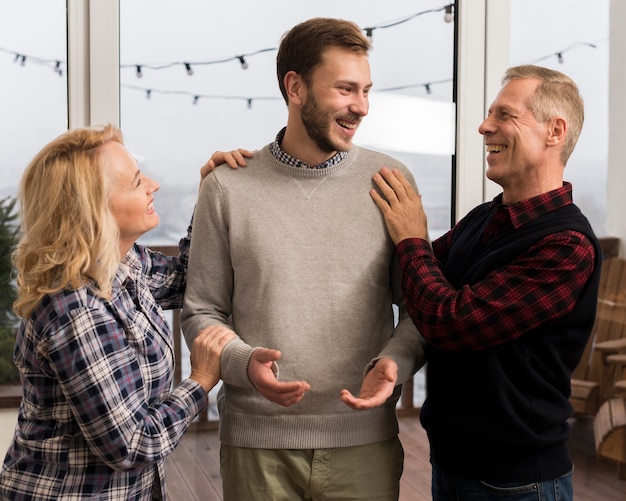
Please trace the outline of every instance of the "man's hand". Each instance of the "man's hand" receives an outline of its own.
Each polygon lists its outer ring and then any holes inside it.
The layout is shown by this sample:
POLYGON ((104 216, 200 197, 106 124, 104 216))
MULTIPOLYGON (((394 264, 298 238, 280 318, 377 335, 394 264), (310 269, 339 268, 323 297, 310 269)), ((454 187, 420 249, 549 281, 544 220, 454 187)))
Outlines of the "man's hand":
POLYGON ((252 354, 248 368, 248 375, 251 381, 259 393, 269 400, 282 406, 287 407, 295 404, 299 402, 310 388, 310 385, 304 381, 282 382, 278 381, 272 369, 273 365, 281 356, 281 352, 277 350, 264 348, 257 348, 252 354))
POLYGON ((428 240, 427 219, 421 201, 421 195, 417 193, 399 170, 393 170, 383 167, 380 172, 374 175, 373 179, 383 196, 375 189, 370 190, 370 194, 382 213, 390 236, 395 244, 407 238, 420 238, 428 240))
POLYGON ((353 396, 349 390, 345 389, 341 391, 341 398, 344 403, 355 410, 362 410, 369 409, 383 405, 392 394, 397 381, 398 366, 392 359, 387 357, 382 357, 375 365, 364 378, 358 398, 353 396))

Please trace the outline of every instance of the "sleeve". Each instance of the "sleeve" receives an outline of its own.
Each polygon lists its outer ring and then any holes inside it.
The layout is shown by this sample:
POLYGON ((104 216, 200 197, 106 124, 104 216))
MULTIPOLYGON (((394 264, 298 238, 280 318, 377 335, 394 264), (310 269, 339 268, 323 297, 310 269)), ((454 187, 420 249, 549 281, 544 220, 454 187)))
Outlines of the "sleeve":
POLYGON ((403 271, 403 290, 410 315, 428 343, 440 349, 451 351, 474 351, 496 346, 514 339, 544 323, 558 318, 572 311, 594 268, 595 247, 585 235, 571 231, 564 231, 549 236, 539 241, 512 262, 494 270, 477 283, 456 289, 447 281, 429 244, 422 239, 406 239, 397 245, 403 271))
MULTIPOLYGON (((402 292, 402 275, 398 255, 394 253, 390 269, 390 279, 393 301, 397 308, 398 319, 392 336, 377 358, 369 364, 368 369, 372 367, 379 358, 388 357, 394 360, 398 366, 398 384, 403 383, 410 379, 426 362, 424 350, 425 341, 409 315, 402 292)), ((416 192, 419 193, 412 174, 405 167, 404 174, 413 186, 416 192)))
POLYGON ((151 293, 161 308, 166 309, 179 309, 183 307, 183 296, 185 292, 189 250, 192 230, 191 223, 187 230, 187 235, 180 240, 178 246, 179 252, 177 256, 168 256, 160 252, 136 244, 135 248, 140 258, 144 271, 143 276, 151 293))
POLYGON ((185 380, 164 398, 150 400, 150 390, 156 385, 167 385, 171 379, 168 373, 146 375, 142 370, 134 348, 129 345, 123 330, 115 319, 101 310, 81 308, 72 311, 50 326, 47 337, 47 356, 50 367, 59 383, 68 405, 92 453, 113 469, 124 470, 140 467, 161 460, 173 451, 192 420, 207 404, 207 395, 199 384, 189 379, 185 380))
MULTIPOLYGON (((200 331, 210 325, 224 325, 230 327, 230 317, 232 310, 233 285, 234 281, 230 253, 227 214, 219 184, 213 171, 203 181, 195 213, 189 256, 189 263, 187 285, 181 317, 182 328, 188 346, 192 345, 193 341, 200 331)), ((253 387, 247 376, 248 362, 254 349, 238 338, 226 345, 222 353, 221 362, 221 375, 224 382, 238 386, 253 387)))
MULTIPOLYGON (((412 320, 409 315, 400 289, 400 277, 399 266, 396 266, 397 260, 394 260, 392 275, 392 286, 394 290, 394 303, 397 307, 398 321, 396 325, 392 336, 377 358, 389 357, 395 361, 398 366, 398 384, 402 384, 408 380, 425 364, 426 360, 424 349, 425 341, 412 320)), ((370 364, 371 367, 375 361, 370 364)))

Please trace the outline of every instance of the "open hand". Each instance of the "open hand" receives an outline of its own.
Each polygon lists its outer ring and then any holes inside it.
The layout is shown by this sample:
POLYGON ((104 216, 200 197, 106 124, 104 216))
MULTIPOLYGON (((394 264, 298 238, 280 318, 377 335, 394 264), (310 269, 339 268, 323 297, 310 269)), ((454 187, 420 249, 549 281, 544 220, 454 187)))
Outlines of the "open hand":
POLYGON ((367 374, 363 381, 360 392, 359 397, 355 397, 350 391, 346 389, 342 390, 340 395, 343 402, 350 407, 356 410, 362 410, 374 408, 384 404, 393 393, 397 380, 398 366, 391 358, 383 357, 376 364, 367 374))
POLYGON ((282 406, 287 407, 298 403, 304 396, 306 392, 310 389, 310 385, 304 381, 281 382, 277 379, 273 369, 275 363, 281 356, 281 352, 277 350, 264 348, 257 348, 253 353, 249 362, 248 371, 248 375, 251 381, 259 393, 269 400, 282 406))

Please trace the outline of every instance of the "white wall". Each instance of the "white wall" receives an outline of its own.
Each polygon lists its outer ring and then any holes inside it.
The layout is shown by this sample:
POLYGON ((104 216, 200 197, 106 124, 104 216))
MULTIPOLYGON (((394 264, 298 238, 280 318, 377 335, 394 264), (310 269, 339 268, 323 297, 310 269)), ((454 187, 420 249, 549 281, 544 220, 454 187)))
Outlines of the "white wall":
POLYGON ((9 445, 14 433, 15 426, 17 422, 17 414, 18 416, 17 408, 13 409, 0 409, 0 461, 4 459, 4 455, 9 445))
POLYGON ((624 91, 626 84, 626 67, 622 58, 626 50, 626 32, 623 27, 626 19, 626 3, 622 0, 612 0, 610 10, 610 39, 609 122, 609 146, 607 184, 607 231, 608 235, 620 238, 620 257, 626 256, 626 198, 624 194, 626 183, 626 169, 624 165, 626 157, 626 98, 624 91))

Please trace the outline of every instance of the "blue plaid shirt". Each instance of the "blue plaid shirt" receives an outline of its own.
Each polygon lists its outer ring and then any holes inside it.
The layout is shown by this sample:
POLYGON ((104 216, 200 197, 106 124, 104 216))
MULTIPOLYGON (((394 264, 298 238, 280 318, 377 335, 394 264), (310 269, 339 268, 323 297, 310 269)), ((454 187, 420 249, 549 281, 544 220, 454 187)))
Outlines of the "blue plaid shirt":
POLYGON ((0 477, 0 499, 31 500, 91 499, 119 501, 165 499, 164 458, 173 451, 192 420, 207 404, 207 396, 200 385, 189 379, 171 390, 174 361, 174 341, 162 309, 182 308, 190 234, 179 243, 180 256, 168 257, 139 245, 133 247, 120 266, 114 281, 111 301, 100 298, 87 286, 77 290, 64 290, 44 298, 28 319, 22 322, 17 336, 14 360, 21 374, 23 397, 14 438, 8 450, 0 477))

